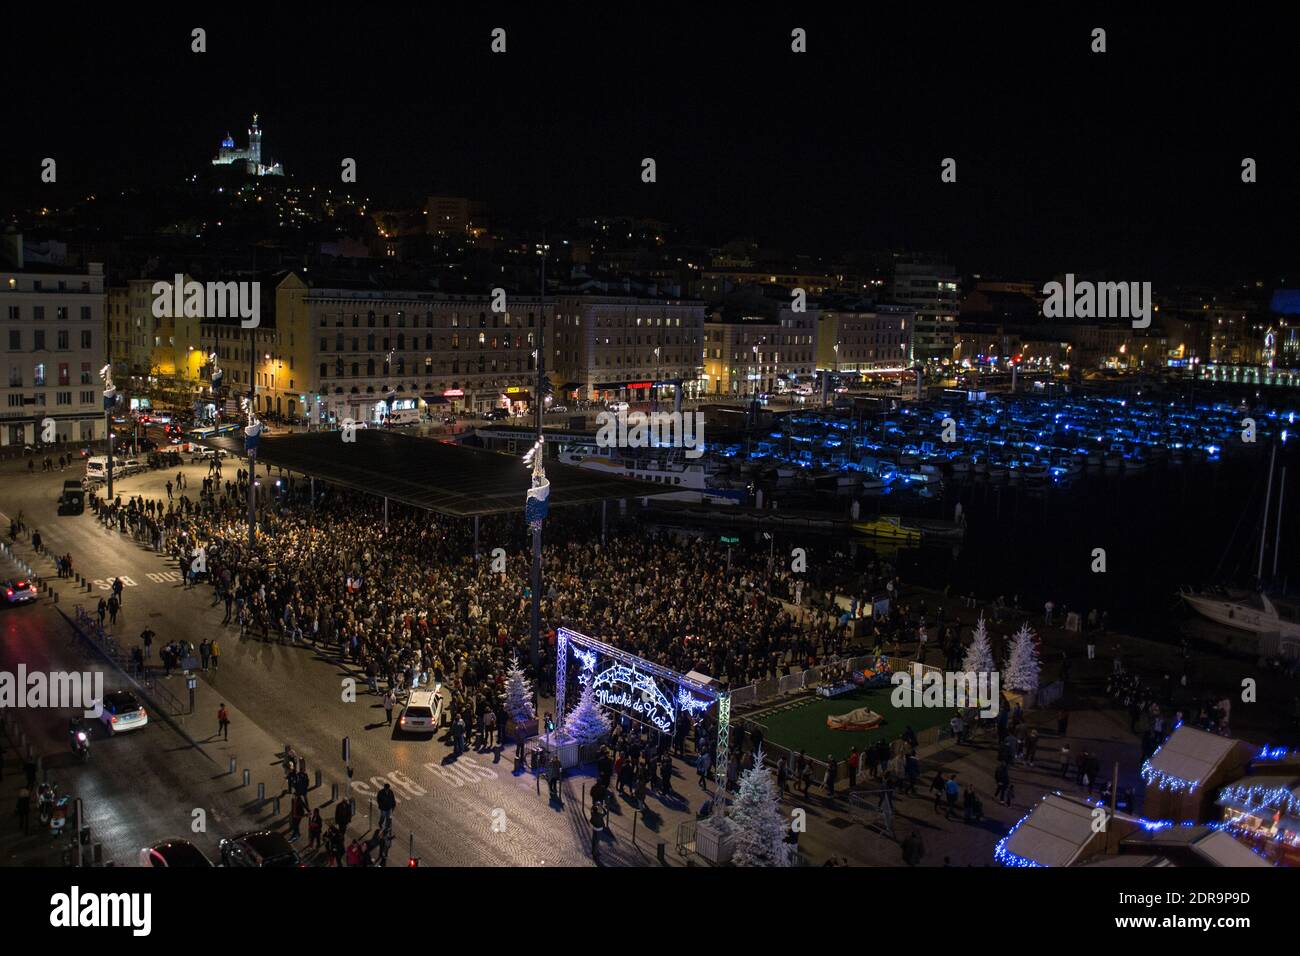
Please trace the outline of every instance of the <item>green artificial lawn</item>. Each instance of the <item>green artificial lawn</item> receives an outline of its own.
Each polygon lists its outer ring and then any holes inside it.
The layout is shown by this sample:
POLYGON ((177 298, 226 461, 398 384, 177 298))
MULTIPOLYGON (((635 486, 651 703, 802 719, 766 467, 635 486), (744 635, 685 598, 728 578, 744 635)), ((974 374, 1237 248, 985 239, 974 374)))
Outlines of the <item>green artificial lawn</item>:
POLYGON ((916 733, 935 725, 945 724, 952 718, 953 710, 948 708, 916 707, 897 709, 890 704, 891 687, 873 689, 862 689, 834 698, 814 697, 811 702, 777 712, 768 712, 755 716, 755 720, 768 728, 767 739, 794 752, 802 750, 808 757, 823 761, 829 753, 842 762, 854 745, 861 752, 872 743, 881 738, 891 741, 901 735, 905 727, 910 725, 916 733), (863 706, 881 715, 885 719, 880 727, 871 731, 832 730, 826 724, 826 716, 843 714, 863 706))

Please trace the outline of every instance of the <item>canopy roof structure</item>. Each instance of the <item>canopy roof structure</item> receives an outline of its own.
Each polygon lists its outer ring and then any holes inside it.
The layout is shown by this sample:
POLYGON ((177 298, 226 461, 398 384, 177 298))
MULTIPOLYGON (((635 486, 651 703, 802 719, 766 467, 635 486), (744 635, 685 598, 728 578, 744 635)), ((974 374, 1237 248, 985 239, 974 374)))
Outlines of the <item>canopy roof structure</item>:
MULTIPOLYGON (((523 511, 526 492, 531 484, 530 470, 517 457, 381 429, 356 429, 354 442, 343 442, 341 430, 263 437, 257 450, 258 464, 267 464, 448 516, 470 517, 523 511)), ((587 469, 547 460, 546 471, 550 484, 550 507, 595 503, 603 500, 652 496, 668 493, 670 489, 654 483, 606 475, 587 469)), ((245 454, 241 433, 207 439, 204 444, 241 457, 245 454)))

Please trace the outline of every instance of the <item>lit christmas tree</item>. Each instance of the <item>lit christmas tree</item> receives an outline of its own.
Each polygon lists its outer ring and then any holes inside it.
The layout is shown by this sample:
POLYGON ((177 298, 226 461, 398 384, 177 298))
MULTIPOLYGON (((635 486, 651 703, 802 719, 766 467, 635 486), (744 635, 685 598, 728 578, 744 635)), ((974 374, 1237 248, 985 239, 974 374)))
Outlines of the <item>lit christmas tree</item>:
POLYGON ((972 642, 966 653, 963 663, 963 670, 968 673, 992 673, 997 671, 989 640, 987 629, 983 616, 981 615, 974 630, 974 634, 972 642))
POLYGON ((533 703, 533 689, 516 657, 512 657, 507 673, 507 680, 505 689, 507 713, 518 723, 536 718, 533 703))
POLYGON ((771 773, 763 764, 761 748, 755 756, 754 766, 742 774, 731 810, 731 820, 737 832, 735 849, 732 861, 739 866, 785 867, 793 864, 794 848, 785 842, 789 829, 780 805, 776 786, 771 773))
POLYGON ((1012 690, 1028 693, 1036 691, 1039 687, 1041 664, 1035 641, 1035 633, 1026 622, 1015 634, 1003 677, 1004 684, 1012 690))
POLYGON ((565 717, 564 732, 582 744, 597 743, 611 732, 611 722, 595 698, 591 682, 584 685, 578 705, 565 717))

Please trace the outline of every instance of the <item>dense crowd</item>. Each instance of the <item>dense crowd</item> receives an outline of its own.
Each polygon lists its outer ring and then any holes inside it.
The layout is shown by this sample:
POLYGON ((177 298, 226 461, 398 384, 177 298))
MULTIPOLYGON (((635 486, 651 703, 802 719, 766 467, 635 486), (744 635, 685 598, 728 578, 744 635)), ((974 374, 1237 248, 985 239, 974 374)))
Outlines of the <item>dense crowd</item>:
MULTIPOLYGON (((364 673, 373 694, 381 681, 398 692, 435 679, 447 688, 450 716, 480 729, 489 710, 504 724, 503 693, 509 658, 530 659, 529 538, 520 513, 483 519, 477 560, 471 523, 392 505, 386 521, 380 498, 319 486, 314 502, 308 481, 263 479, 260 533, 255 547, 247 544, 247 471, 224 480, 218 467, 192 488, 180 473, 167 486, 167 499, 91 500, 100 520, 172 556, 187 583, 208 580, 240 637, 288 642, 308 641, 330 647, 364 673), (505 571, 491 556, 497 546, 506 551, 505 571)), ((833 595, 759 551, 727 550, 712 540, 615 524, 602 547, 597 524, 581 509, 555 509, 545 524, 540 681, 554 681, 555 626, 565 625, 682 672, 701 670, 737 687, 848 654, 852 622, 839 613, 808 613, 785 602, 830 609, 833 595)), ((864 592, 883 589, 892 570, 883 564, 869 566, 855 583, 864 592)))

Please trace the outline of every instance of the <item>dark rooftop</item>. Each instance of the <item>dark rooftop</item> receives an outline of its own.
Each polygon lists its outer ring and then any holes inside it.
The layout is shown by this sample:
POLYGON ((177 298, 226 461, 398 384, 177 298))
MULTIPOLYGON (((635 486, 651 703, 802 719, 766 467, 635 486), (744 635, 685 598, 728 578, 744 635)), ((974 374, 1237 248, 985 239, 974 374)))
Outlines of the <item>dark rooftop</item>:
MULTIPOLYGON (((531 473, 519 457, 378 429, 357 429, 355 442, 344 442, 340 430, 265 437, 257 450, 257 461, 456 518, 523 511, 531 473)), ((548 460, 546 470, 551 486, 549 501, 552 507, 591 503, 603 500, 650 496, 667 493, 663 485, 616 477, 548 460)), ((208 439, 204 444, 242 456, 244 439, 238 434, 208 439)))

